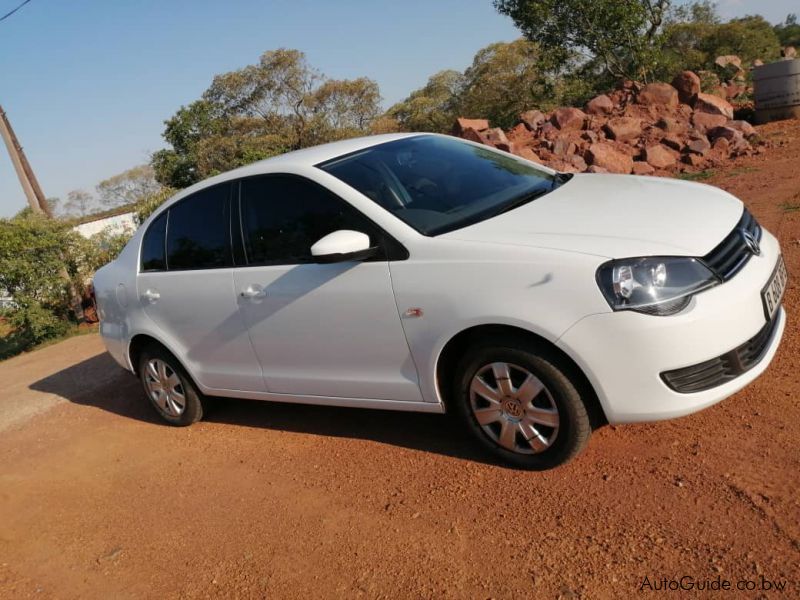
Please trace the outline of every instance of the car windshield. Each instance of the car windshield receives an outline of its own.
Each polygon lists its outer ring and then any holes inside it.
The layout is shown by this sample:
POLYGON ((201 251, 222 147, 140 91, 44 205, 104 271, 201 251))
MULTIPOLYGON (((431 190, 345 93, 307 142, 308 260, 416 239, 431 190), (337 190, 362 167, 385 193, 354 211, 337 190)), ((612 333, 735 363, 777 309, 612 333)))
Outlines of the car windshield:
POLYGON ((384 143, 316 165, 359 191, 421 233, 432 236, 468 226, 512 209, 550 192, 559 181, 558 175, 552 175, 524 160, 444 136, 417 136, 384 143))

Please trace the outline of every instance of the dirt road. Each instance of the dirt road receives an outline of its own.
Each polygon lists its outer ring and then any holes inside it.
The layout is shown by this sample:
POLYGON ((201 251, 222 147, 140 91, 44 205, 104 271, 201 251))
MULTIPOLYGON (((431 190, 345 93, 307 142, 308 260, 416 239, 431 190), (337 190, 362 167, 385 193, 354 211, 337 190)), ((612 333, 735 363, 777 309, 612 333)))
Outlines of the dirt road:
POLYGON ((445 417, 235 401, 223 403, 208 420, 185 430, 160 425, 146 405, 136 381, 113 364, 95 335, 76 338, 0 364, 0 598, 334 597, 626 597, 684 576, 756 588, 748 596, 779 597, 772 585, 787 585, 782 598, 800 595, 800 407, 800 337, 796 326, 800 305, 800 121, 766 126, 760 134, 780 145, 763 156, 744 159, 709 181, 742 197, 761 222, 780 237, 791 277, 785 305, 790 315, 784 343, 771 369, 751 387, 707 411, 673 422, 603 429, 595 434, 586 453, 566 467, 546 473, 521 472, 488 463, 445 417))

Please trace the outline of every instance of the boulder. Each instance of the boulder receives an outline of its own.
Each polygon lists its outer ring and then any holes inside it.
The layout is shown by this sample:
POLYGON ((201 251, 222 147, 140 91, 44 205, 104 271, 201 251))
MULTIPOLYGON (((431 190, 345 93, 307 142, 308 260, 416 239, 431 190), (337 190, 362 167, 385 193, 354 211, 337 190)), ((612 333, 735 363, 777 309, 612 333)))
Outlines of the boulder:
POLYGON ((743 94, 747 91, 747 87, 742 84, 732 82, 723 87, 726 91, 726 98, 730 100, 734 99, 743 94))
POLYGON ((579 171, 577 172, 583 172, 587 170, 587 165, 584 159, 580 155, 572 154, 564 158, 569 163, 579 171))
POLYGON ((654 173, 655 169, 651 165, 646 162, 637 161, 633 163, 633 167, 632 171, 634 175, 650 175, 654 173))
POLYGON ((791 46, 785 46, 781 51, 781 56, 785 58, 797 58, 797 51, 795 47, 791 46))
POLYGON ((709 139, 713 141, 722 138, 726 139, 730 144, 734 146, 738 144, 742 141, 744 141, 744 137, 741 131, 729 126, 721 126, 713 129, 708 132, 709 139))
POLYGON ((529 130, 533 131, 540 127, 547 119, 545 114, 538 110, 530 110, 520 114, 520 120, 529 130))
POLYGON ((531 148, 527 147, 522 147, 520 148, 516 148, 515 154, 527 160, 540 164, 543 162, 539 157, 531 148))
POLYGON ((586 113, 593 115, 606 115, 611 114, 614 108, 614 104, 608 95, 602 94, 589 101, 586 106, 586 113))
POLYGON ((699 93, 695 103, 695 112, 701 112, 716 115, 720 115, 729 119, 733 119, 733 108, 731 104, 724 99, 714 95, 699 93))
POLYGON ((551 120, 554 126, 563 131, 570 130, 583 130, 587 116, 582 110, 575 108, 559 108, 554 111, 552 115, 551 120))
POLYGON ((706 133, 707 131, 716 127, 723 126, 727 123, 728 119, 722 115, 695 111, 692 116, 691 119, 693 126, 701 133, 706 133))
POLYGON ((642 135, 642 122, 640 119, 631 117, 619 117, 611 119, 606 125, 605 128, 609 138, 622 142, 635 139, 642 135))
POLYGON ((699 76, 693 72, 687 70, 676 75, 671 84, 677 91, 681 102, 687 104, 692 104, 701 90, 701 81, 699 76))
POLYGON ((677 135, 671 134, 667 134, 661 139, 660 143, 667 147, 672 149, 676 151, 680 151, 684 145, 681 139, 677 135))
POLYGON ((686 145, 686 150, 690 153, 705 155, 711 147, 709 140, 704 136, 699 136, 694 139, 690 140, 686 145))
POLYGON ((570 155, 575 153, 577 149, 576 144, 567 138, 563 137, 560 137, 554 141, 552 147, 552 151, 555 155, 564 156, 570 155))
POLYGON ((682 159, 683 162, 693 167, 701 167, 706 163, 707 159, 703 156, 698 154, 694 154, 690 153, 683 156, 682 159))
POLYGON ((463 139, 483 144, 487 144, 488 140, 478 131, 472 128, 465 128, 460 135, 463 139))
POLYGON ((718 154, 726 156, 730 154, 730 142, 725 137, 720 137, 712 141, 712 149, 718 154))
POLYGON ((644 157, 648 164, 657 169, 666 169, 675 165, 676 161, 675 156, 666 148, 660 144, 656 144, 645 149, 644 153, 644 157))
POLYGON ((489 122, 485 119, 478 119, 458 118, 454 126, 454 135, 463 135, 463 132, 467 129, 472 129, 479 132, 489 129, 489 122))
POLYGON ((666 117, 662 117, 656 122, 656 126, 668 133, 673 133, 678 132, 684 129, 684 127, 677 119, 666 117))
POLYGON ((592 166, 602 168, 611 173, 628 174, 632 171, 633 165, 633 160, 630 156, 619 151, 611 144, 599 142, 591 145, 587 152, 587 157, 588 161, 592 166))
POLYGON ((637 99, 639 103, 646 105, 652 105, 672 107, 677 107, 679 102, 679 98, 677 90, 672 85, 665 83, 649 83, 639 93, 637 99))
POLYGON ((543 124, 540 129, 540 135, 546 139, 553 139, 559 135, 559 130, 553 123, 548 121, 543 124))
POLYGON ((749 137, 757 134, 756 130, 751 124, 746 121, 740 120, 735 120, 727 123, 727 126, 741 131, 744 136, 749 137))
POLYGON ((608 169, 594 165, 588 166, 587 173, 605 174, 609 173, 608 169))
POLYGON ((740 57, 736 55, 724 55, 718 56, 715 60, 715 64, 722 69, 726 69, 731 66, 735 67, 738 71, 742 66, 742 61, 740 57))

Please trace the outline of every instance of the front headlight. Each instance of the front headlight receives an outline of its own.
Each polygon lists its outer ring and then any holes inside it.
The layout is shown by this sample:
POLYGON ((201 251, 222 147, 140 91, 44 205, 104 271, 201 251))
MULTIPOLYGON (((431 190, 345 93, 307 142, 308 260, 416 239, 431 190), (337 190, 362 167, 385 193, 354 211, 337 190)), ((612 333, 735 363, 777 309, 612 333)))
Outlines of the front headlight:
POLYGON ((681 311, 689 304, 692 295, 720 283, 718 279, 699 259, 685 257, 644 257, 637 258, 612 260, 604 264, 598 269, 597 278, 600 288, 613 310, 630 310, 660 316, 671 315, 681 311))

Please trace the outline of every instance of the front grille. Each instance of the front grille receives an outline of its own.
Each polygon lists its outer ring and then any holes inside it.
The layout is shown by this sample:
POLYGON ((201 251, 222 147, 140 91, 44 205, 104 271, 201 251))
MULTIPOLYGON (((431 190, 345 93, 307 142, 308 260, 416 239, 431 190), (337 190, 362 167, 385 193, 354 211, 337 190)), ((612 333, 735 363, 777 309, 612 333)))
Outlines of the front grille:
POLYGON ((773 318, 752 338, 738 347, 716 358, 694 365, 661 373, 662 380, 673 390, 680 393, 692 393, 707 390, 730 381, 741 375, 755 366, 763 357, 773 336, 778 319, 773 318))
POLYGON ((744 231, 749 232, 756 240, 760 241, 762 233, 761 228, 755 219, 748 210, 744 209, 743 215, 739 222, 730 234, 708 254, 703 258, 703 262, 717 275, 724 281, 728 280, 746 265, 753 253, 747 245, 743 236, 744 231))

